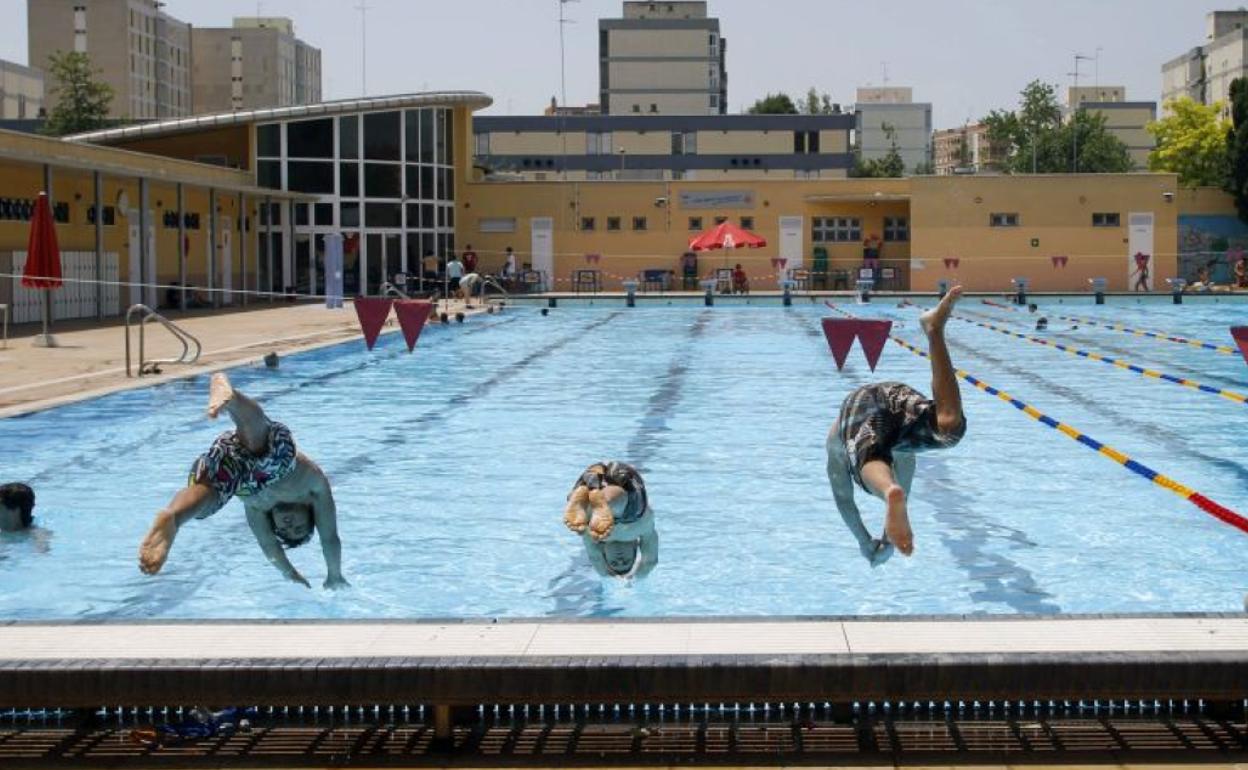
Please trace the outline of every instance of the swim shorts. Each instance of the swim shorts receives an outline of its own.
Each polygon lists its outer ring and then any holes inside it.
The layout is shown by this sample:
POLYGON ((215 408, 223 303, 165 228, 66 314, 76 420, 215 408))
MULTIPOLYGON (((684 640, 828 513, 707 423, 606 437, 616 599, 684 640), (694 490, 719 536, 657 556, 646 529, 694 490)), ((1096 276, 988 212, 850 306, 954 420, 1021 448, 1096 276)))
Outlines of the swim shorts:
POLYGON ((217 497, 215 508, 196 518, 206 518, 219 510, 234 496, 246 497, 257 493, 288 475, 296 467, 296 448, 290 429, 280 422, 270 421, 267 453, 258 456, 249 451, 235 431, 224 432, 215 439, 209 450, 195 461, 191 468, 188 484, 202 483, 212 487, 217 497))
POLYGON ((628 502, 624 513, 617 518, 618 523, 628 523, 640 519, 648 507, 648 499, 644 482, 639 472, 632 465, 613 461, 594 464, 585 470, 574 486, 573 491, 581 487, 587 487, 592 490, 599 489, 608 484, 619 486, 628 493, 628 502))
POLYGON ((839 436, 846 448, 850 473, 859 485, 867 489, 861 478, 861 469, 866 462, 878 460, 893 465, 893 451, 918 452, 955 446, 966 433, 966 419, 964 415, 958 429, 944 434, 937 427, 935 402, 909 386, 895 382, 882 382, 859 387, 847 396, 841 408, 839 419, 839 436))

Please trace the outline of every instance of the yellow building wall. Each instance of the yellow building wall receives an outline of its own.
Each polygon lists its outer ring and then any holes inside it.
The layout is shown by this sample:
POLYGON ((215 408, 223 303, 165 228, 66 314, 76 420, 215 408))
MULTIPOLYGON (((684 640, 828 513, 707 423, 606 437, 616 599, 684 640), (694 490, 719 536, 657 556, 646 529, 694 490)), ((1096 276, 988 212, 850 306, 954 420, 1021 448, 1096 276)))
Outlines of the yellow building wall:
POLYGON ((581 155, 585 153, 587 145, 585 132, 568 132, 565 139, 563 135, 553 132, 492 132, 489 137, 489 149, 491 155, 561 155, 565 148, 569 154, 581 155))
POLYGON ((1164 290, 1164 278, 1176 275, 1178 206, 1163 196, 1177 189, 1177 178, 1171 174, 1098 175, 922 177, 912 179, 911 223, 913 259, 922 261, 923 268, 911 270, 913 290, 934 291, 942 278, 958 282, 975 291, 1009 291, 1013 277, 1028 277, 1035 291, 1087 291, 1090 278, 1105 277, 1111 291, 1128 291, 1131 265, 1128 241, 1128 214, 1139 212, 1154 213, 1154 283, 1164 290), (1093 212, 1119 212, 1122 226, 1114 228, 1092 227, 1093 212), (1019 227, 989 227, 989 216, 994 212, 1019 214, 1019 227), (1069 256, 1066 268, 1055 267, 1051 261, 1053 255, 1069 256), (945 268, 944 258, 959 258, 957 268, 945 268))
POLYGON ((849 152, 849 137, 850 135, 848 130, 822 130, 819 132, 820 142, 820 154, 837 153, 849 152))
POLYGON ((1237 216, 1237 211, 1233 196, 1219 188, 1211 187, 1200 187, 1196 188, 1180 188, 1175 191, 1175 204, 1178 208, 1180 215, 1216 215, 1237 216))

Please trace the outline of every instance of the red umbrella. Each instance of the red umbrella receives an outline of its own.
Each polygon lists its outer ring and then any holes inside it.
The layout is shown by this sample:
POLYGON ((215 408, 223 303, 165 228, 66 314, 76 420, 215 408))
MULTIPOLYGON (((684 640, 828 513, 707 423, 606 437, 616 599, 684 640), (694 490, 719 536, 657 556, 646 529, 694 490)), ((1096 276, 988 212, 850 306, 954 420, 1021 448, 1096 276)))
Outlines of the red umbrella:
POLYGON ((693 250, 697 251, 746 247, 751 248, 758 248, 766 246, 765 239, 735 225, 728 221, 724 221, 713 228, 691 239, 688 246, 693 250))
POLYGON ((47 194, 43 192, 38 197, 32 219, 25 266, 21 283, 24 287, 44 290, 43 311, 43 333, 41 344, 50 348, 55 344, 50 334, 51 316, 50 291, 63 286, 60 254, 52 214, 47 194))

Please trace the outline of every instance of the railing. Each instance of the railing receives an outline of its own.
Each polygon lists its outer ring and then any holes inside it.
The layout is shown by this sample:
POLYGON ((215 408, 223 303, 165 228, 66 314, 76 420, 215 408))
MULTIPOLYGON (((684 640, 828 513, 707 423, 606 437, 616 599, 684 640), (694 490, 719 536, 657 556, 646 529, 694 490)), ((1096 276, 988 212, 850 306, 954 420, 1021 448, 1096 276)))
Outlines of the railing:
POLYGON ((410 299, 409 295, 404 291, 391 282, 387 281, 382 283, 381 288, 381 292, 383 296, 394 296, 403 299, 410 299))
POLYGON ((3 314, 3 340, 2 347, 7 350, 7 340, 9 317, 9 308, 8 304, 0 304, 0 310, 3 314))
POLYGON ((138 376, 159 373, 159 366, 165 364, 193 364, 197 362, 202 352, 202 346, 199 340, 146 305, 134 304, 126 312, 125 328, 126 373, 129 378, 135 376, 132 372, 131 337, 131 328, 135 314, 141 313, 138 323, 138 376), (160 322, 183 346, 182 352, 177 358, 145 360, 145 329, 147 324, 152 321, 160 322))

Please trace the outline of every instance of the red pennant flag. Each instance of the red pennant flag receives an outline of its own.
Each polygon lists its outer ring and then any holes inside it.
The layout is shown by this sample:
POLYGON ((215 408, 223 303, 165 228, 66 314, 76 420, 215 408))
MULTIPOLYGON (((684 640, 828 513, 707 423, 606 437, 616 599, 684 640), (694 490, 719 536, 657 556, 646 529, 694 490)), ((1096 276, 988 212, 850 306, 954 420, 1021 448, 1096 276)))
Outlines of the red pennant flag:
POLYGON ((399 300, 394 303, 394 309, 408 347, 409 353, 413 351, 422 330, 432 312, 433 307, 431 302, 422 300, 399 300))
POLYGON ((874 371, 891 331, 892 321, 884 320, 865 320, 858 322, 857 336, 861 344, 869 366, 870 370, 874 371))
POLYGON ((381 330, 390 312, 393 300, 389 298, 373 297, 356 297, 353 304, 355 308, 368 350, 372 350, 379 336, 381 330))
POLYGON ((1244 358, 1246 363, 1248 363, 1248 326, 1231 327, 1231 333, 1237 344, 1244 358))
POLYGON ((825 318, 822 322, 822 326, 828 345, 837 365, 838 371, 843 369, 849 351, 857 334, 860 322, 856 320, 825 318))

